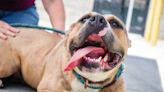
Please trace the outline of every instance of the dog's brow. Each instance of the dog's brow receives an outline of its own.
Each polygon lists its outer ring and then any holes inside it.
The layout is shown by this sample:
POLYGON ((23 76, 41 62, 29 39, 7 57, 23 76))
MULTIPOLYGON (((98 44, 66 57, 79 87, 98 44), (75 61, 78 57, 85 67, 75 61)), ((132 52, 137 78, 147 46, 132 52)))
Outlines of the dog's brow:
POLYGON ((92 14, 88 14, 79 19, 79 22, 83 23, 92 16, 90 15, 92 14))
POLYGON ((109 18, 108 21, 112 27, 123 29, 123 26, 117 18, 109 18))

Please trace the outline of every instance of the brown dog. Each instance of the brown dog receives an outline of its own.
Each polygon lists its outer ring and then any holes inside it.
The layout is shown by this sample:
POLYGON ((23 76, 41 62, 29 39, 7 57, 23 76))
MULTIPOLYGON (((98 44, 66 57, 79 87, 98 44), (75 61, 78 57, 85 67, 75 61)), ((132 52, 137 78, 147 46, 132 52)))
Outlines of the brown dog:
POLYGON ((14 74, 14 73, 21 72, 22 76, 26 83, 32 87, 37 89, 37 92, 124 92, 124 86, 123 81, 120 75, 122 71, 122 63, 126 55, 129 46, 129 42, 125 28, 123 24, 119 19, 112 15, 105 16, 95 13, 88 13, 71 26, 70 29, 64 38, 62 39, 58 37, 55 38, 53 34, 35 29, 25 28, 20 28, 21 32, 14 38, 10 38, 6 41, 0 40, 0 78, 4 78, 14 74))

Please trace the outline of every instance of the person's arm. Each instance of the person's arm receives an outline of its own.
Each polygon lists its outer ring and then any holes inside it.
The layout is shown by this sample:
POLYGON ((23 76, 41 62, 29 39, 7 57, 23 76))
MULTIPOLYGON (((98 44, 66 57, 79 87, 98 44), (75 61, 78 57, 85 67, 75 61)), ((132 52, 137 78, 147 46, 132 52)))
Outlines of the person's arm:
POLYGON ((53 27, 58 29, 63 30, 65 29, 65 14, 64 5, 62 0, 42 0, 44 7, 48 14, 52 25, 53 27))
POLYGON ((8 37, 8 36, 15 37, 16 35, 17 32, 18 34, 19 30, 11 26, 5 22, 0 20, 0 39, 6 40, 8 37))

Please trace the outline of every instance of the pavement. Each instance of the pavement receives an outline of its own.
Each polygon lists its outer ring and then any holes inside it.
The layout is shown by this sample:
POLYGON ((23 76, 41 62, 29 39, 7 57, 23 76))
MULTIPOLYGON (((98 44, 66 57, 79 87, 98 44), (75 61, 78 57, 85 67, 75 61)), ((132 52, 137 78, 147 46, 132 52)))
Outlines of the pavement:
MULTIPOLYGON (((132 46, 133 47, 129 48, 127 60, 126 58, 125 62, 125 71, 123 74, 124 80, 125 78, 126 92, 164 92, 164 67, 164 56, 163 58, 164 52, 164 41, 160 40, 158 40, 157 44, 155 47, 151 46, 151 44, 145 41, 143 37, 139 35, 130 33, 128 33, 130 39, 131 39, 132 42, 132 46)), ((75 21, 81 16, 86 13, 90 11, 92 11, 93 3, 95 1, 91 0, 65 0, 64 1, 66 12, 66 29, 68 29, 69 25, 74 21, 75 21)), ((0 92, 37 92, 33 89, 32 89, 23 83, 8 81, 5 89, 0 89, 0 92)), ((43 9, 42 4, 40 1, 41 0, 36 0, 38 12, 40 16, 39 26, 40 25, 51 27, 49 20, 47 15, 43 9)))

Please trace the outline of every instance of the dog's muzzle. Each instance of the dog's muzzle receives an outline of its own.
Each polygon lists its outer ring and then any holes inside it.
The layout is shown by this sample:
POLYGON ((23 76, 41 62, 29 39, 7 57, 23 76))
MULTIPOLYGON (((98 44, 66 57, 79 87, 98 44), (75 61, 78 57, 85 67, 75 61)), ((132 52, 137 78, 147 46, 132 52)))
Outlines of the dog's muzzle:
POLYGON ((79 30, 80 30, 77 34, 77 36, 73 38, 75 39, 79 39, 78 41, 76 40, 72 40, 72 43, 70 44, 72 57, 66 67, 65 70, 66 71, 70 70, 77 66, 81 71, 91 72, 91 73, 95 72, 106 71, 111 70, 116 65, 117 65, 120 60, 122 56, 122 48, 118 42, 117 44, 117 38, 113 32, 113 31, 109 23, 105 19, 103 16, 99 15, 95 15, 93 16, 87 20, 79 30), (113 47, 116 45, 118 45, 117 47, 113 47))

